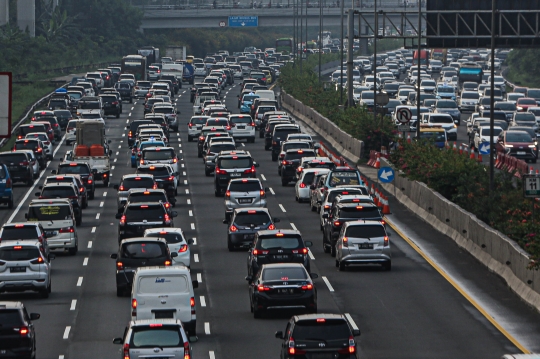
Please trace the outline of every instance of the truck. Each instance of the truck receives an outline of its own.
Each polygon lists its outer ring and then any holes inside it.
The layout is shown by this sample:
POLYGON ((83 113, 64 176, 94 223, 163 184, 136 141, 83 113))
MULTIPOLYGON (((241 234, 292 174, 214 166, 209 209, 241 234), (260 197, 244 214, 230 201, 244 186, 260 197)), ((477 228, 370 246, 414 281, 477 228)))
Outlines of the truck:
POLYGON ((97 120, 87 120, 77 122, 76 129, 76 140, 73 145, 73 149, 67 152, 63 161, 76 162, 85 162, 89 165, 95 180, 99 180, 103 182, 104 186, 108 186, 110 177, 110 160, 109 156, 110 152, 108 144, 112 141, 106 141, 105 130, 105 126, 104 122, 97 120))
POLYGON ((431 56, 431 59, 434 60, 439 60, 442 62, 443 66, 445 66, 447 62, 447 49, 433 49, 431 56))
POLYGON ((165 55, 168 57, 172 58, 173 61, 180 60, 186 60, 186 47, 184 46, 170 46, 165 49, 165 55))
POLYGON ((193 84, 195 76, 194 75, 194 67, 192 63, 186 62, 184 64, 184 68, 183 73, 182 80, 189 83, 189 84, 193 84))
POLYGON ((153 63, 159 63, 160 61, 160 53, 159 49, 152 46, 145 46, 138 49, 137 54, 146 57, 146 65, 147 67, 151 65, 153 63))
POLYGON ((483 73, 482 66, 475 62, 466 62, 461 64, 458 72, 458 76, 459 86, 461 87, 463 83, 467 81, 474 82, 478 83, 478 84, 482 83, 483 73))
POLYGON ((184 71, 184 64, 182 63, 164 63, 162 64, 161 75, 163 76, 168 75, 172 75, 176 77, 180 88, 182 88, 182 83, 184 71))
MULTIPOLYGON (((428 50, 420 50, 420 64, 423 65, 428 66, 429 64, 429 57, 428 50)), ((418 50, 415 50, 413 54, 413 59, 412 66, 418 65, 418 50)))

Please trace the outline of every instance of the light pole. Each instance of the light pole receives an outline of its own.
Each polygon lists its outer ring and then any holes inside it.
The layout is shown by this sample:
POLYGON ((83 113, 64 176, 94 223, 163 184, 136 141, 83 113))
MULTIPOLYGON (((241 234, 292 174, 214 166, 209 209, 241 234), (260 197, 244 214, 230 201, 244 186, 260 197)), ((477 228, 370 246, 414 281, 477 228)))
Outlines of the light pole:
POLYGON ((323 1, 319 0, 319 51, 318 58, 319 62, 318 71, 318 77, 320 82, 321 80, 321 76, 322 56, 322 41, 323 43, 322 34, 323 21, 322 12, 323 14, 322 7, 322 2, 323 1))
POLYGON ((496 29, 495 24, 496 4, 496 0, 492 0, 491 33, 491 60, 490 58, 491 65, 490 98, 490 152, 489 156, 490 160, 490 195, 494 189, 494 159, 493 155, 494 123, 494 80, 495 72, 494 68, 495 46, 495 31, 496 29))
MULTIPOLYGON (((421 27, 421 0, 418 0, 418 38, 417 59, 418 63, 417 64, 417 90, 416 97, 417 113, 416 132, 416 136, 418 140, 420 137, 420 122, 421 118, 420 109, 420 82, 421 78, 420 74, 421 68, 421 32, 422 34, 421 27)), ((426 54, 426 61, 427 59, 427 52, 426 54)), ((413 58, 414 60, 414 55, 413 58)))
POLYGON ((340 60, 341 64, 340 70, 341 68, 340 79, 340 104, 343 105, 343 57, 344 53, 343 49, 344 37, 344 21, 343 17, 344 7, 344 0, 340 0, 341 12, 341 29, 340 50, 340 55, 341 53, 340 60))

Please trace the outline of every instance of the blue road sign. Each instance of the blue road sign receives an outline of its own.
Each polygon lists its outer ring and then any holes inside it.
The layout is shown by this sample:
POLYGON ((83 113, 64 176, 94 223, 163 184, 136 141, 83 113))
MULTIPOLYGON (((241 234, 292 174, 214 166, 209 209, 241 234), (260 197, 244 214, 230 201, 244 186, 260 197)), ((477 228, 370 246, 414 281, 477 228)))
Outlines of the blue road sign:
POLYGON ((383 183, 389 183, 393 181, 394 179, 395 174, 393 169, 389 167, 383 167, 379 169, 378 174, 378 179, 383 183))
POLYGON ((228 26, 231 27, 258 27, 258 16, 229 16, 228 19, 228 26))
POLYGON ((490 146, 489 142, 482 142, 479 146, 478 150, 480 154, 485 155, 491 154, 490 153, 490 146))

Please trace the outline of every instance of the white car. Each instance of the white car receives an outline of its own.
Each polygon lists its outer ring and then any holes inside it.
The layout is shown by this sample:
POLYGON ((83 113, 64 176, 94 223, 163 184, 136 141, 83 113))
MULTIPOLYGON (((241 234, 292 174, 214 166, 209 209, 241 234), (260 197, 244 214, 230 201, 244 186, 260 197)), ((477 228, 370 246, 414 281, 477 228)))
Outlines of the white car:
POLYGON ((47 159, 52 160, 53 158, 53 146, 51 142, 48 137, 48 134, 44 132, 38 132, 36 133, 31 133, 27 134, 25 138, 28 139, 38 138, 41 142, 43 148, 44 148, 47 159))
POLYGON ((331 169, 317 168, 310 169, 303 169, 300 179, 296 182, 295 187, 295 197, 296 201, 300 202, 309 201, 310 199, 310 189, 309 187, 312 183, 314 178, 317 173, 328 173, 331 169))
POLYGON ((164 238, 171 253, 178 253, 178 257, 173 257, 172 260, 174 265, 183 265, 189 268, 191 255, 190 252, 190 245, 194 243, 192 239, 186 240, 183 232, 181 228, 163 227, 165 228, 154 228, 145 230, 143 237, 149 237, 164 238))
POLYGON ((229 132, 235 140, 242 139, 246 139, 249 143, 254 143, 256 134, 255 123, 249 114, 233 114, 228 116, 228 118, 231 128, 229 132))
POLYGON ((88 78, 94 79, 98 88, 100 89, 104 87, 104 81, 102 77, 100 72, 88 72, 85 77, 88 78))
MULTIPOLYGON (((478 130, 475 134, 474 143, 474 149, 478 149, 481 143, 486 142, 490 143, 489 142, 490 138, 490 127, 488 126, 479 126, 478 130)), ((502 128, 498 126, 494 126, 494 130, 493 143, 496 144, 498 139, 499 134, 504 130, 502 128)))
POLYGON ((87 96, 95 96, 95 91, 94 93, 93 85, 89 82, 83 80, 79 80, 77 83, 77 86, 82 86, 84 89, 86 97, 87 96))
POLYGON ((188 123, 188 140, 190 143, 193 139, 198 137, 202 129, 202 128, 206 122, 210 117, 211 116, 192 116, 189 122, 188 123))
POLYGON ((233 76, 234 78, 243 79, 243 75, 242 68, 240 65, 230 65, 229 67, 233 74, 233 76))
POLYGON ((203 64, 194 64, 194 76, 197 77, 205 77, 207 73, 206 68, 203 64))
POLYGON ((178 167, 178 159, 174 148, 170 147, 149 147, 144 149, 143 150, 141 156, 141 164, 153 164, 155 163, 170 164, 175 173, 179 171, 178 167))

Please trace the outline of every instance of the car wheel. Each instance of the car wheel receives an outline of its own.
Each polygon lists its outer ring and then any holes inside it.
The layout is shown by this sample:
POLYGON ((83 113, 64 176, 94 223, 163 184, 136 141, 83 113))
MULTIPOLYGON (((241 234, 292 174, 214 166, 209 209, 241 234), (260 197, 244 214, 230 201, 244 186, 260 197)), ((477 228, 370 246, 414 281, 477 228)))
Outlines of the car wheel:
POLYGON ((109 180, 108 179, 103 181, 104 187, 108 187, 109 183, 109 180))
POLYGON ((52 283, 49 283, 49 286, 40 291, 41 298, 48 298, 52 290, 52 283))
POLYGON ((323 239, 322 244, 323 250, 324 253, 329 253, 330 251, 330 249, 326 244, 324 240, 324 236, 323 239))
POLYGON ((94 191, 92 191, 88 194, 88 198, 90 199, 94 199, 95 194, 94 191))
POLYGON ((235 250, 234 246, 231 241, 230 236, 227 237, 227 243, 228 249, 231 253, 232 252, 235 250))
POLYGON ((193 137, 192 137, 188 135, 188 142, 192 142, 193 141, 193 137))
POLYGON ((346 267, 344 262, 343 261, 339 261, 339 263, 336 259, 336 261, 338 268, 339 271, 345 271, 346 267))
POLYGON ((299 196, 295 195, 295 200, 296 202, 300 202, 298 197, 299 196))
POLYGON ((76 243, 75 247, 71 248, 69 248, 68 252, 70 256, 76 255, 76 254, 78 251, 78 246, 76 243))
POLYGON ((253 316, 255 319, 259 319, 263 317, 262 316, 261 310, 256 309, 255 304, 253 306, 253 316))
POLYGON ((386 262, 382 265, 384 270, 389 271, 391 271, 391 261, 388 261, 386 262))
POLYGON ((288 182, 287 180, 282 178, 281 182, 282 186, 287 186, 288 182))
POLYGON ((203 157, 201 152, 198 152, 198 158, 202 158, 203 157))
POLYGON ((278 171, 277 171, 279 176, 281 176, 281 170, 278 166, 278 171))
POLYGON ((205 171, 205 176, 207 176, 207 177, 211 175, 211 172, 207 171, 205 171))
POLYGON ((215 197, 220 197, 220 191, 217 189, 215 189, 215 197))
POLYGON ((76 218, 76 225, 79 226, 81 225, 82 221, 82 214, 81 216, 76 218))
POLYGON ((272 161, 277 161, 278 155, 273 153, 272 154, 272 161))
POLYGON ((88 200, 86 199, 84 200, 83 201, 82 208, 84 209, 88 207, 88 200))

